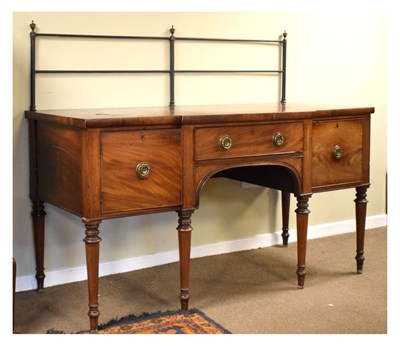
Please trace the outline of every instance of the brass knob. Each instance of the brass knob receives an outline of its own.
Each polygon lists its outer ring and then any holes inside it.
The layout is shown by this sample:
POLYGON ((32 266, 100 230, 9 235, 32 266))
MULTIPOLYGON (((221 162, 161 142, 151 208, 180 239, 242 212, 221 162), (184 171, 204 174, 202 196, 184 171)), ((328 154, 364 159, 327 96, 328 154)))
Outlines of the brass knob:
POLYGON ((281 147, 283 145, 284 141, 284 136, 279 132, 278 132, 273 135, 272 140, 273 144, 277 147, 281 147))
POLYGON ((225 135, 219 139, 219 147, 223 150, 229 150, 232 146, 233 142, 231 138, 227 135, 225 135))
POLYGON ((148 177, 150 175, 151 171, 151 167, 149 163, 145 162, 140 162, 136 167, 136 173, 139 178, 144 179, 148 177))
POLYGON ((335 160, 339 160, 341 159, 343 154, 343 150, 339 145, 335 145, 335 146, 332 151, 332 155, 335 160))

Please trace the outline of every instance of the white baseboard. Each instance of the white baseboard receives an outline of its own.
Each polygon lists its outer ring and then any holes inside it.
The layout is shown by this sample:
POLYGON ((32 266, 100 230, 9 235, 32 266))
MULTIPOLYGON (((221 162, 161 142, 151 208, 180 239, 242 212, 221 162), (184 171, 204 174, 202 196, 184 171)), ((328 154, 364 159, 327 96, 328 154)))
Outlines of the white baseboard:
MULTIPOLYGON (((227 253, 277 245, 281 243, 281 230, 273 233, 267 233, 248 238, 224 241, 216 243, 192 247, 191 252, 191 258, 196 258, 227 253)), ((104 276, 157 266, 178 261, 178 250, 138 257, 134 257, 117 261, 100 263, 99 272, 99 276, 104 276)), ((81 266, 77 267, 46 272, 45 287, 86 280, 87 276, 86 270, 86 266, 81 266)), ((332 223, 313 226, 309 227, 308 232, 308 239, 313 239, 336 235, 355 231, 355 219, 351 220, 341 221, 332 223)), ((29 275, 18 276, 16 280, 16 292, 36 289, 36 280, 34 274, 29 275)), ((387 226, 387 214, 367 217, 366 222, 366 228, 370 229, 387 226)), ((296 242, 296 231, 290 230, 289 242, 296 242)))

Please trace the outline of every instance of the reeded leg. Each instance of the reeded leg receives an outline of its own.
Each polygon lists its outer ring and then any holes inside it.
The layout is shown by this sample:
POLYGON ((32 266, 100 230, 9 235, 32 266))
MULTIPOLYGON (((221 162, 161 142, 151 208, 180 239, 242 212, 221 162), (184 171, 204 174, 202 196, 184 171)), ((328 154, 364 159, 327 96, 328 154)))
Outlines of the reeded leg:
POLYGON ((290 199, 290 193, 282 190, 281 193, 282 214, 282 236, 283 246, 287 246, 288 244, 289 232, 289 219, 290 199))
POLYGON ((303 288, 305 279, 306 271, 306 266, 305 262, 306 258, 307 233, 308 225, 308 215, 310 212, 308 209, 308 204, 309 196, 301 196, 297 198, 297 207, 296 211, 297 227, 297 247, 298 261, 297 268, 298 288, 303 288))
POLYGON ((45 219, 44 202, 40 200, 32 199, 32 212, 31 212, 33 223, 34 241, 35 245, 36 265, 36 275, 35 275, 37 282, 37 291, 39 292, 43 291, 45 274, 44 273, 44 245, 45 223, 45 219))
POLYGON ((89 308, 88 314, 90 321, 90 328, 92 331, 96 331, 98 326, 98 318, 100 314, 98 307, 98 293, 99 271, 99 246, 101 239, 99 236, 99 227, 100 221, 90 221, 82 220, 85 224, 86 229, 85 231, 86 237, 83 239, 85 243, 86 257, 87 266, 88 284, 89 308))
POLYGON ((366 193, 368 186, 356 187, 356 199, 354 200, 355 204, 356 212, 356 257, 355 257, 357 264, 357 273, 361 274, 363 270, 364 254, 364 244, 365 232, 366 210, 368 201, 366 198, 367 194, 366 193))
POLYGON ((191 216, 194 210, 180 210, 178 212, 179 218, 177 230, 178 230, 179 247, 180 269, 180 292, 181 310, 188 310, 189 300, 189 286, 190 264, 191 235, 192 228, 191 225, 191 216))

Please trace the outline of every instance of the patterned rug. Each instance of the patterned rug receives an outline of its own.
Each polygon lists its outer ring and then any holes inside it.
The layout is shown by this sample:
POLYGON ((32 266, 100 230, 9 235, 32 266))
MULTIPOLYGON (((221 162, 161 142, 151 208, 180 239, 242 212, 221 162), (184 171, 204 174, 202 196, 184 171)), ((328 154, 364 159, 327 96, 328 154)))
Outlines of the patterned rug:
MULTIPOLYGON (((118 319, 112 320, 103 325, 100 325, 96 334, 231 334, 229 331, 208 317, 203 313, 195 308, 187 311, 169 311, 152 314, 144 314, 140 316, 131 315, 118 319)), ((64 334, 66 333, 49 329, 48 334, 64 334)), ((75 334, 86 334, 91 333, 90 331, 81 331, 75 334)))

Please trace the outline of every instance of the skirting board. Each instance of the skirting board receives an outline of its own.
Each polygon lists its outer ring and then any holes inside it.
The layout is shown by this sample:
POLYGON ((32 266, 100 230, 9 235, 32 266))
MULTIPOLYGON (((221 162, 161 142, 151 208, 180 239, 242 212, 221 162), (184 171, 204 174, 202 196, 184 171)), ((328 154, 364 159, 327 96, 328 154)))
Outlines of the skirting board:
MULTIPOLYGON (((248 238, 234 240, 230 240, 216 243, 192 247, 191 252, 191 258, 196 258, 252 249, 273 246, 282 243, 281 230, 273 233, 267 233, 248 238)), ((99 272, 99 276, 104 276, 157 266, 178 261, 178 250, 177 250, 139 257, 135 257, 117 261, 100 263, 99 272)), ((70 268, 46 272, 45 287, 86 280, 87 275, 85 266, 70 268)), ((355 231, 355 219, 332 223, 313 226, 308 227, 308 239, 313 239, 336 235, 355 231)), ((16 292, 36 289, 36 280, 34 274, 16 277, 16 292)), ((387 214, 367 217, 366 224, 367 229, 382 227, 387 226, 387 214)), ((295 242, 297 239, 295 230, 290 230, 289 242, 295 242)))

